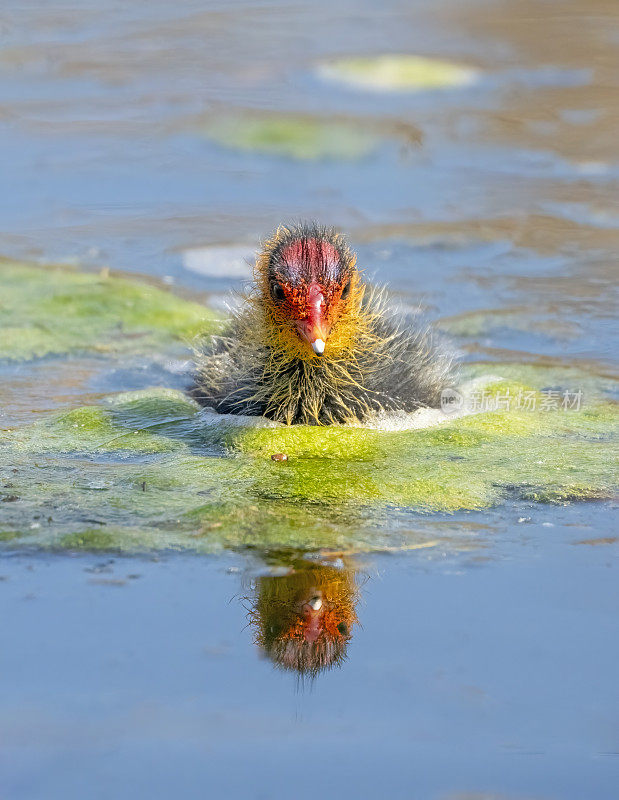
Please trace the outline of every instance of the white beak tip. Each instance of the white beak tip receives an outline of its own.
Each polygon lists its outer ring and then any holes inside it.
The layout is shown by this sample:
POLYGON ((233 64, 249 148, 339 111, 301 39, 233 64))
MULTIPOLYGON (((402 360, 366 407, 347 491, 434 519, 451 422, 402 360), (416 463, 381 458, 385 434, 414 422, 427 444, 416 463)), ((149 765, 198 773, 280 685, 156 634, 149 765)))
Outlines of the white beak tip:
POLYGON ((325 346, 325 342, 321 339, 316 339, 311 345, 313 350, 316 354, 321 355, 324 353, 325 346))
POLYGON ((322 607, 323 603, 322 599, 319 597, 313 597, 309 602, 310 607, 315 611, 319 611, 322 607))

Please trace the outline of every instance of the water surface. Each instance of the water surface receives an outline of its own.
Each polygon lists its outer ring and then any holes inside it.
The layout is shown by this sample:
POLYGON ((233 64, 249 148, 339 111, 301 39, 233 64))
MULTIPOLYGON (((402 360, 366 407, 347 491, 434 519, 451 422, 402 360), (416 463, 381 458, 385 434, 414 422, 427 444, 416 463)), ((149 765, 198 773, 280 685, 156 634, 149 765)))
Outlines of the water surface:
MULTIPOLYGON (((437 2, 261 2, 109 3, 7 3, 0 17, 0 135, 5 190, 0 198, 0 250, 5 256, 141 273, 221 307, 225 292, 242 284, 245 262, 261 237, 283 220, 311 217, 346 228, 369 277, 389 284, 403 306, 418 308, 449 332, 464 360, 495 370, 502 364, 573 367, 606 390, 617 371, 616 289, 618 234, 619 9, 613 0, 441 0, 437 2), (469 65, 479 77, 469 86, 425 92, 367 92, 324 80, 319 65, 339 57, 410 53, 469 65), (242 147, 218 133, 221 118, 234 128, 280 118, 321 122, 334 119, 350 139, 350 157, 242 147)), ((344 635, 347 660, 304 681, 259 654, 255 610, 265 578, 283 578, 305 554, 246 552, 211 557, 167 554, 136 556, 3 551, 0 568, 5 645, 0 656, 0 794, 9 798, 162 797, 378 796, 480 800, 495 798, 615 798, 619 779, 616 671, 617 551, 615 512, 609 501, 561 506, 507 503, 486 512, 429 517, 393 508, 393 529, 408 525, 430 546, 410 552, 330 560, 326 566, 350 573, 359 590, 350 598, 359 621, 344 635)), ((54 358, 0 365, 2 426, 23 426, 54 411, 96 402, 105 394, 157 385, 183 386, 181 353, 175 364, 77 358, 59 367, 54 358)))

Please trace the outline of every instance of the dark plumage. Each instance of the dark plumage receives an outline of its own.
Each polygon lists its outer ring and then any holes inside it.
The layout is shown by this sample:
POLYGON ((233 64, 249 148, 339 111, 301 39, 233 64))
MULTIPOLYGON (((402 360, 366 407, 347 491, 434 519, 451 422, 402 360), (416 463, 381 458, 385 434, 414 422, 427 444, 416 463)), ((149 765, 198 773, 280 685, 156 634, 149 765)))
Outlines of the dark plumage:
POLYGON ((441 390, 449 381, 451 359, 435 342, 430 332, 416 328, 411 320, 389 309, 383 292, 372 289, 362 282, 354 257, 340 233, 313 224, 279 229, 265 245, 255 264, 256 284, 221 335, 199 345, 196 355, 196 384, 192 394, 201 402, 223 413, 259 415, 290 424, 326 424, 362 421, 381 411, 410 410, 438 404, 441 390))

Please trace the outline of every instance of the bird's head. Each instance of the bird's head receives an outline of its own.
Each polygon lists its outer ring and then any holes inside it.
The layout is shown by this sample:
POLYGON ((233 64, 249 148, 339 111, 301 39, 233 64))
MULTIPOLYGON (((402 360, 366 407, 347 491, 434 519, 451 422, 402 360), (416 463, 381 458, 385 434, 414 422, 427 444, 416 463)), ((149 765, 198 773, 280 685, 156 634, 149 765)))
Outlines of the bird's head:
POLYGON ((356 268, 356 259, 340 234, 331 229, 304 225, 290 228, 281 227, 266 245, 257 263, 258 281, 262 304, 274 335, 279 336, 281 345, 292 354, 305 360, 318 359, 324 354, 337 356, 347 347, 351 347, 363 295, 363 286, 356 268))
POLYGON ((358 622, 355 610, 358 594, 355 574, 352 570, 298 560, 293 571, 286 574, 260 576, 254 584, 255 596, 250 599, 252 606, 249 611, 249 618, 256 635, 256 642, 273 662, 281 668, 295 671, 301 675, 316 676, 319 672, 340 664, 346 657, 347 646, 352 638, 354 625, 358 622))

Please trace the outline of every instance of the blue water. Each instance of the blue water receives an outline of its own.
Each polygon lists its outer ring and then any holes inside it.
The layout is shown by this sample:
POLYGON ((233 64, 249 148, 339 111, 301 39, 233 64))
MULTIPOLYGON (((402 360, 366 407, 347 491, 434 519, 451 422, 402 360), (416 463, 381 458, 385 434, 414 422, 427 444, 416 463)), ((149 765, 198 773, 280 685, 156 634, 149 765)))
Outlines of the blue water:
POLYGON ((616 664, 617 544, 578 544, 607 531, 604 512, 591 506, 560 511, 535 509, 510 543, 508 556, 493 548, 458 556, 427 551, 405 556, 378 556, 355 564, 360 576, 359 620, 343 666, 305 682, 277 669, 257 651, 248 622, 248 577, 264 570, 259 561, 229 554, 209 559, 172 555, 160 559, 15 555, 3 561, 0 595, 7 625, 0 659, 2 724, 1 796, 15 798, 241 797, 320 796, 419 798, 485 797, 615 798, 619 771, 616 664))
MULTIPOLYGON (((287 2, 255 0, 45 3, 8 1, 0 13, 0 142, 4 191, 0 193, 0 253, 15 258, 64 261, 149 275, 218 304, 239 279, 201 274, 185 268, 184 251, 212 245, 253 247, 280 221, 310 217, 345 228, 370 278, 389 285, 400 301, 436 320, 486 313, 485 329, 460 336, 456 345, 468 361, 575 364, 594 376, 617 373, 616 270, 619 170, 616 130, 619 107, 618 6, 611 0, 488 0, 287 2), (228 148, 203 133, 208 115, 249 112, 336 115, 354 126, 375 125, 384 133, 375 150, 361 159, 302 161, 228 148), (469 64, 481 70, 478 84, 458 91, 375 94, 328 84, 316 75, 316 63, 334 56, 416 53, 469 64), (397 138, 402 129, 417 131, 419 142, 397 138)), ((3 643, 0 654, 0 797, 15 800, 229 797, 242 798, 390 797, 438 800, 613 800, 619 795, 618 578, 616 508, 610 502, 557 506, 507 505, 485 512, 423 522, 456 532, 433 548, 338 561, 337 568, 355 572, 360 594, 355 625, 343 666, 301 681, 260 654, 250 618, 260 576, 281 573, 296 554, 228 553, 212 558, 167 553, 130 558, 2 550, 0 562, 3 643)), ((2 367, 4 418, 17 425, 56 408, 90 402, 102 393, 182 382, 178 375, 155 363, 98 367, 95 359, 75 360, 75 382, 63 387, 52 360, 2 367)))

